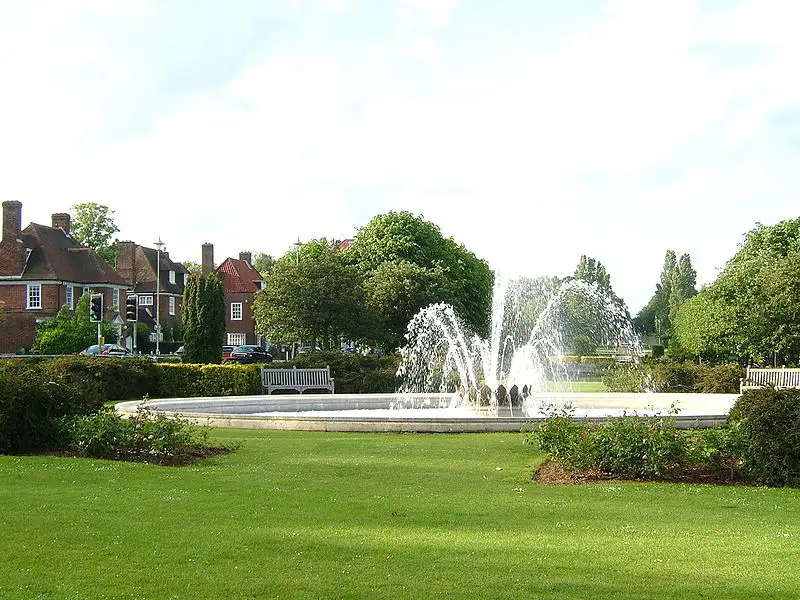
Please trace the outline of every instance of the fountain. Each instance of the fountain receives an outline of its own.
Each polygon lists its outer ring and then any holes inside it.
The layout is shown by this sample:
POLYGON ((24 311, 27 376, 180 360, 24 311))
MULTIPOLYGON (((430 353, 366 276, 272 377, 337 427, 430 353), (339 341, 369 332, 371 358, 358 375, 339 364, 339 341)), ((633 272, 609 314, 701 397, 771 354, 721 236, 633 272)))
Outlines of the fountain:
MULTIPOLYGON (((545 408, 571 406, 577 418, 594 419, 635 411, 641 414, 665 413, 677 402, 681 408, 677 425, 687 427, 722 424, 737 394, 624 394, 551 392, 552 387, 569 390, 576 376, 575 365, 564 360, 566 351, 578 347, 624 347, 633 360, 643 353, 623 304, 599 290, 597 286, 576 280, 570 281, 515 279, 497 276, 494 284, 491 322, 486 339, 468 330, 448 304, 434 304, 422 310, 410 321, 399 373, 405 382, 396 394, 304 394, 234 397, 163 399, 148 401, 149 408, 181 416, 198 423, 226 427, 339 431, 373 431, 462 432, 517 431, 542 418, 545 408)), ((134 414, 141 402, 117 403, 116 410, 123 414, 134 414)))
POLYGON ((402 406, 413 403, 413 394, 428 392, 449 394, 448 405, 477 408, 484 407, 489 414, 497 414, 505 408, 512 412, 519 407, 524 416, 541 415, 542 399, 555 389, 569 389, 577 374, 574 363, 565 362, 566 351, 579 345, 625 348, 630 359, 636 361, 645 353, 623 304, 593 284, 578 280, 557 281, 542 279, 509 278, 498 274, 495 278, 489 336, 484 338, 470 332, 448 304, 434 304, 420 311, 409 323, 407 337, 408 343, 401 351, 403 359, 399 374, 404 382, 401 392, 408 394, 410 399, 397 403, 402 406))

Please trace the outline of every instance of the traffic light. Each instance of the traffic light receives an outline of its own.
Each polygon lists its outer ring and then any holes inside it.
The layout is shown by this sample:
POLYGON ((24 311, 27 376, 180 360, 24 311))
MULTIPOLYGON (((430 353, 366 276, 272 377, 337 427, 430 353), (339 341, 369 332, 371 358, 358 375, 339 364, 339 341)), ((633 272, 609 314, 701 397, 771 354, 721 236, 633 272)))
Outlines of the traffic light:
POLYGON ((129 295, 131 296, 127 296, 126 303, 126 321, 138 321, 138 297, 134 295, 129 295))
POLYGON ((89 318, 90 322, 98 323, 103 320, 103 294, 91 294, 90 301, 89 318))

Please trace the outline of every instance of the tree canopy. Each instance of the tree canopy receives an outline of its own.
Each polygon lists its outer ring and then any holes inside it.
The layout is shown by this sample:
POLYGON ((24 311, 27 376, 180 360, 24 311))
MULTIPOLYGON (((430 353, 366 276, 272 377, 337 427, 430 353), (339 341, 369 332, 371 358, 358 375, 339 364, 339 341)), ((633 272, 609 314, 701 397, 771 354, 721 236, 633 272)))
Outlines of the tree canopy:
POLYGON ((253 308, 258 332, 274 342, 286 344, 305 341, 312 342, 312 347, 338 347, 339 338, 360 339, 364 333, 364 292, 362 279, 354 266, 347 263, 336 246, 323 238, 303 244, 274 263, 271 273, 265 275, 265 288, 256 295, 253 308))
POLYGON ((114 210, 104 205, 93 203, 79 203, 72 206, 72 211, 70 233, 83 246, 95 250, 104 261, 111 266, 115 265, 117 240, 112 238, 119 230, 113 219, 114 210))
POLYGON ((670 338, 673 327, 673 323, 680 308, 685 302, 697 294, 696 283, 696 272, 692 266, 689 254, 684 254, 678 259, 674 250, 668 250, 665 255, 664 264, 659 283, 657 283, 655 293, 649 302, 639 313, 634 320, 636 326, 641 332, 654 334, 663 342, 667 342, 670 338))
POLYGON ((457 313, 476 333, 487 335, 491 305, 492 274, 488 264, 451 238, 445 238, 437 225, 407 211, 379 214, 358 231, 354 242, 345 253, 350 263, 355 265, 364 278, 368 310, 375 318, 375 323, 382 329, 379 333, 387 348, 395 348, 402 344, 407 324, 411 317, 422 308, 433 302, 445 302, 451 304, 457 313))
POLYGON ((733 354, 759 361, 781 354, 785 360, 796 362, 800 356, 800 308, 797 301, 800 296, 800 218, 770 226, 759 225, 746 234, 743 244, 713 283, 679 308, 675 316, 674 329, 676 340, 685 350, 694 354, 733 354))

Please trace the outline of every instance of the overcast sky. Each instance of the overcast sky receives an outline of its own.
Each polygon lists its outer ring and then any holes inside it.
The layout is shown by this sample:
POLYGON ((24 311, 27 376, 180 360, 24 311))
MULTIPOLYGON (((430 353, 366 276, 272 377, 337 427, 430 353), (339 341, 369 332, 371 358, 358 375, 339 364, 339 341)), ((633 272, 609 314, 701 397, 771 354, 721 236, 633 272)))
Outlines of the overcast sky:
POLYGON ((213 242, 217 261, 245 250, 281 255, 298 239, 351 237, 375 215, 391 210, 408 210, 422 215, 498 270, 529 275, 570 275, 584 253, 605 264, 615 290, 635 314, 653 294, 666 250, 690 254, 700 283, 710 283, 754 224, 800 217, 800 4, 796 0, 620 1, 578 0, 140 0, 3 0, 0 4, 0 198, 23 202, 23 222, 50 223, 50 215, 84 201, 113 207, 121 238, 150 246, 160 235, 173 259, 199 262, 202 242, 213 242))

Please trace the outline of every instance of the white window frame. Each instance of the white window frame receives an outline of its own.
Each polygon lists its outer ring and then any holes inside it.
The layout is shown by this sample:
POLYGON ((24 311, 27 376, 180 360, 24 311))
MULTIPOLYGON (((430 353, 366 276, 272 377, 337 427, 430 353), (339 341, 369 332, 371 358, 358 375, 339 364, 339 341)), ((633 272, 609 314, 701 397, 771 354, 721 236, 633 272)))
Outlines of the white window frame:
POLYGON ((227 335, 227 345, 234 346, 240 346, 246 344, 246 333, 236 332, 228 332, 227 335))
POLYGON ((117 288, 113 288, 112 293, 112 304, 119 312, 120 306, 120 290, 117 288))
POLYGON ((231 320, 236 320, 238 321, 243 320, 243 302, 232 302, 230 306, 230 316, 231 320))
POLYGON ((168 274, 170 284, 176 284, 176 272, 173 270, 169 270, 169 276, 168 274))
POLYGON ((42 309, 42 284, 27 284, 26 297, 26 309, 31 310, 42 309))
POLYGON ((67 285, 65 289, 65 304, 68 308, 68 310, 73 311, 74 309, 74 293, 72 285, 67 285))
POLYGON ((175 315, 176 313, 176 298, 173 296, 169 296, 168 299, 168 311, 169 315, 175 315))
POLYGON ((82 289, 82 295, 87 295, 91 293, 91 288, 88 286, 83 286, 82 289))
POLYGON ((148 294, 144 295, 139 294, 138 297, 138 306, 153 306, 153 295, 148 294))

